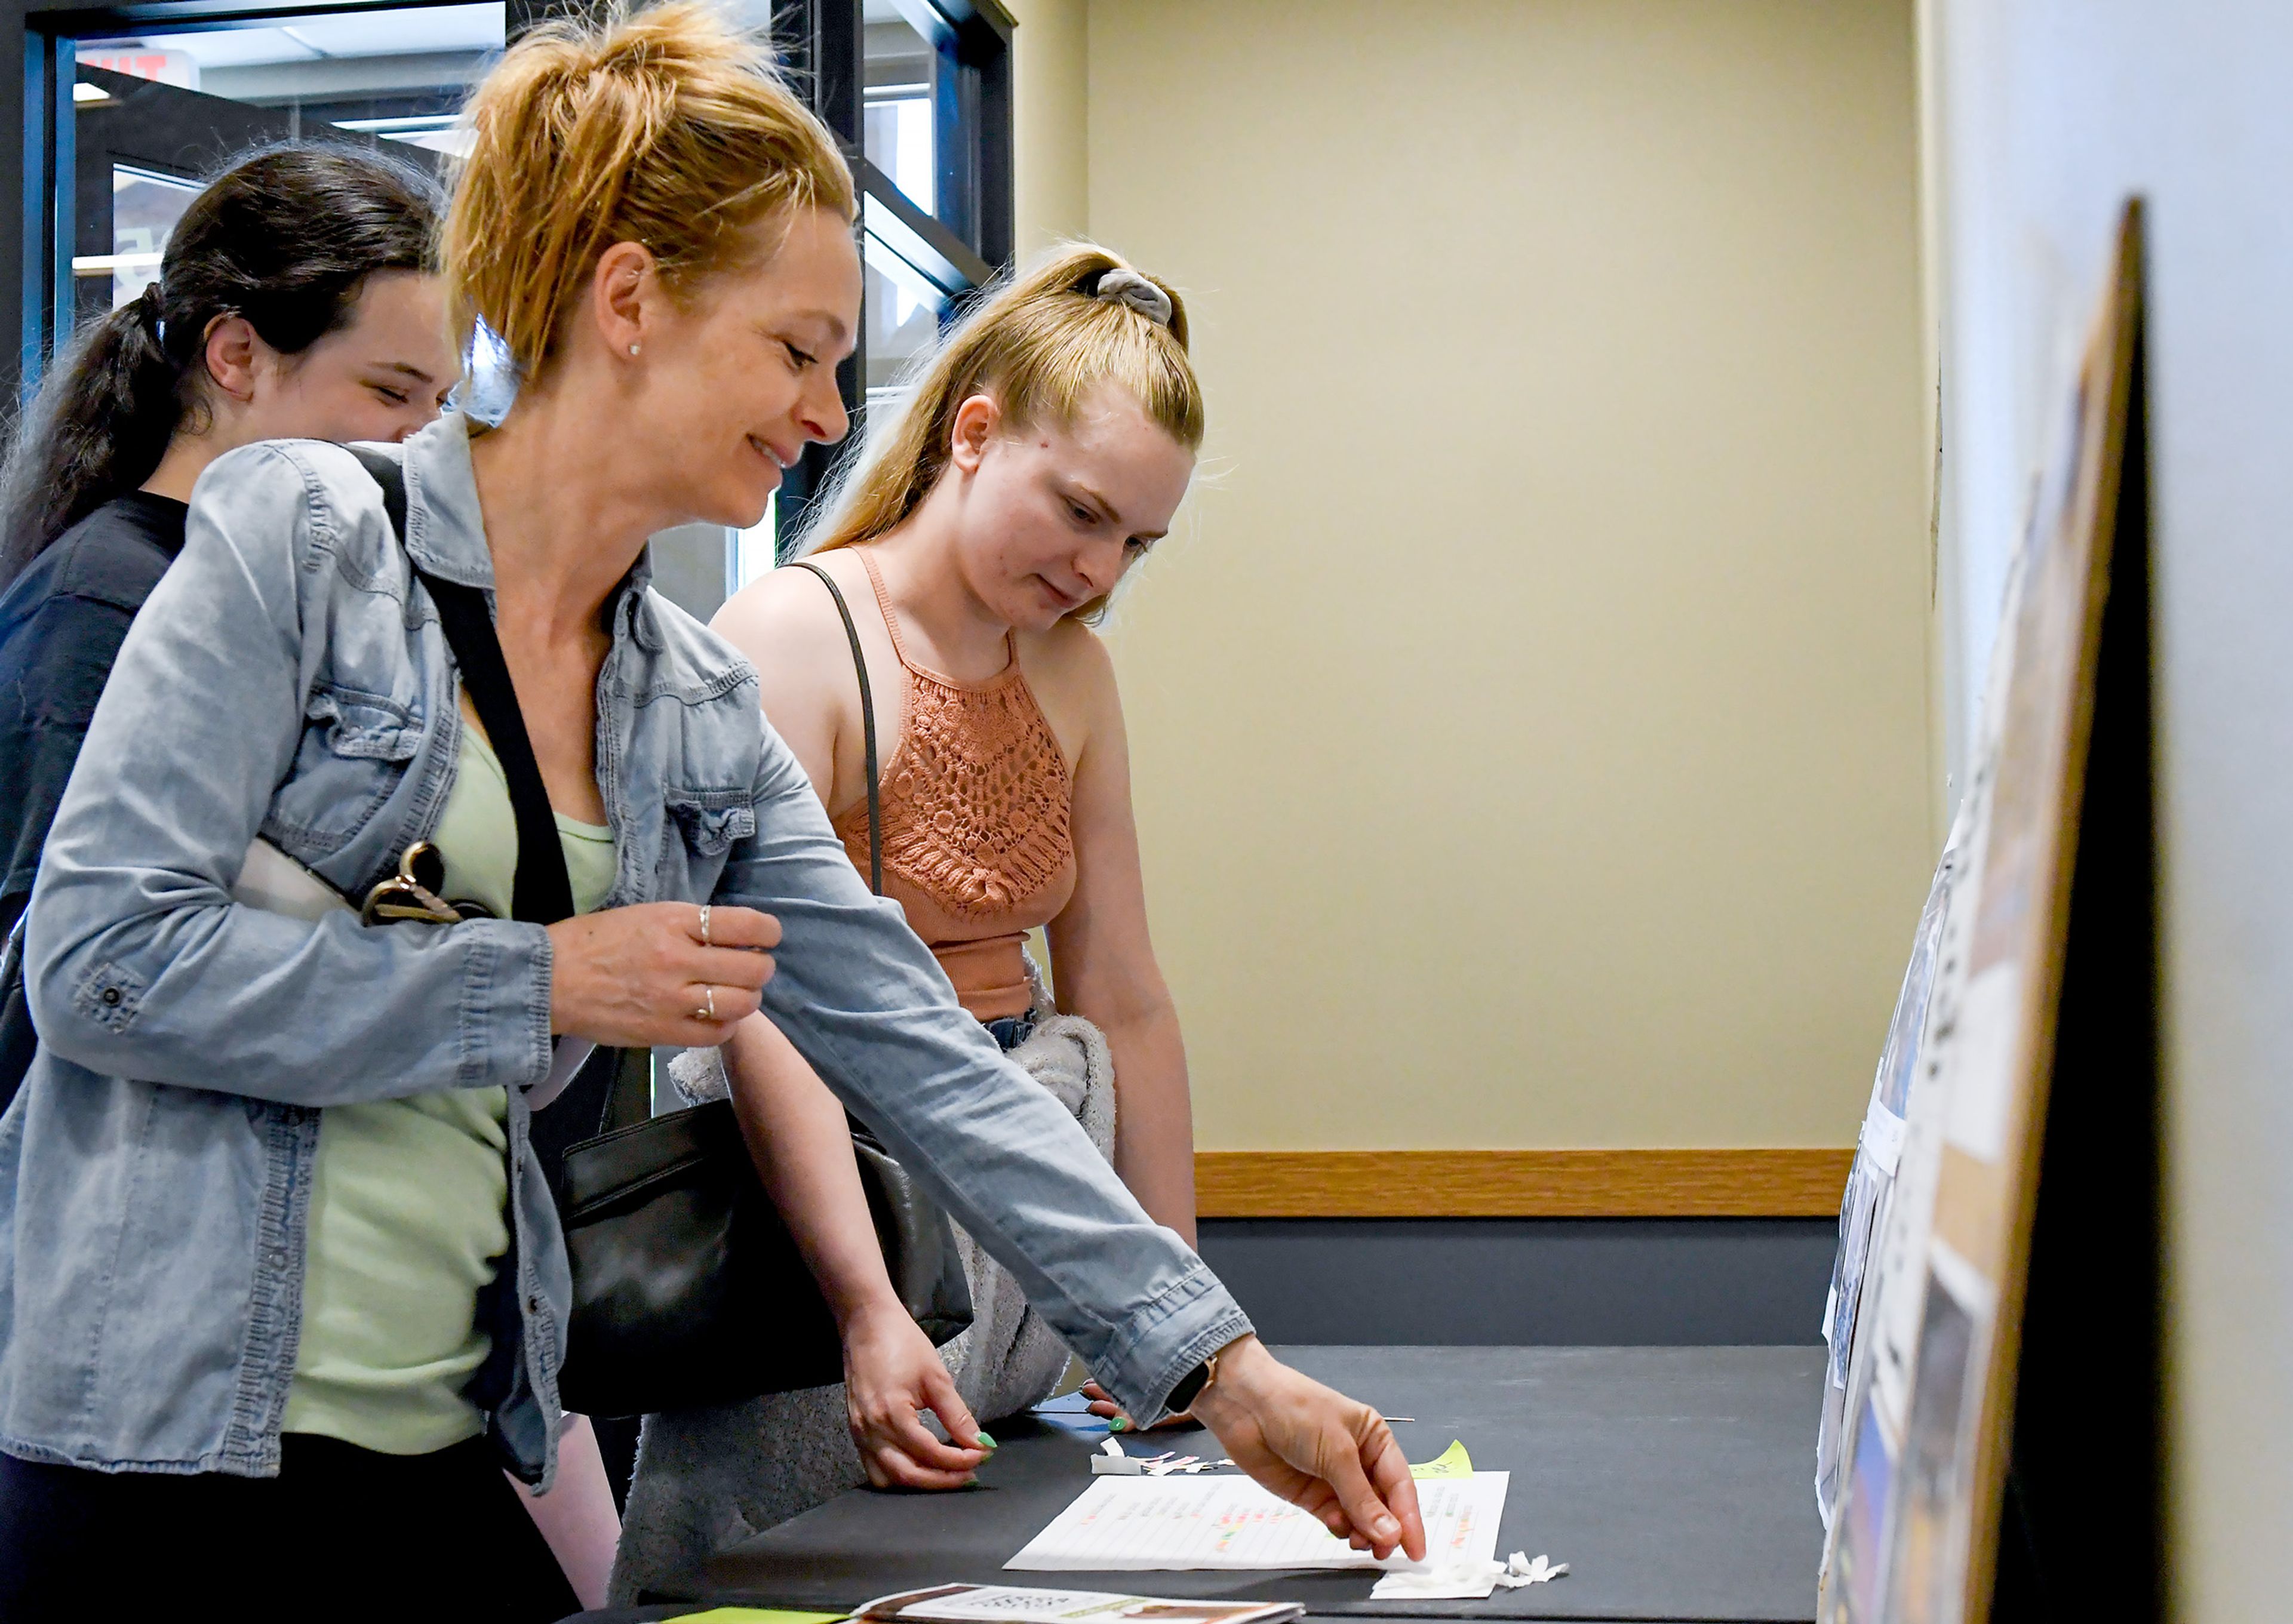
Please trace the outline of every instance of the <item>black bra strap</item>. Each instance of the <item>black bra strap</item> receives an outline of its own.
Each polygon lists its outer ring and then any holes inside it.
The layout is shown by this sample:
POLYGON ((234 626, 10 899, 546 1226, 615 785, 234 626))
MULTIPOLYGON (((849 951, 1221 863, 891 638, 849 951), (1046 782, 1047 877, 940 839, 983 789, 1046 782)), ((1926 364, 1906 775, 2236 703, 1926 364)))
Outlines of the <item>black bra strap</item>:
POLYGON ((824 570, 806 560, 791 561, 793 567, 806 570, 820 578, 830 591, 847 633, 857 675, 863 716, 870 840, 871 890, 877 894, 882 894, 881 825, 877 740, 870 683, 859 635, 843 593, 824 570))

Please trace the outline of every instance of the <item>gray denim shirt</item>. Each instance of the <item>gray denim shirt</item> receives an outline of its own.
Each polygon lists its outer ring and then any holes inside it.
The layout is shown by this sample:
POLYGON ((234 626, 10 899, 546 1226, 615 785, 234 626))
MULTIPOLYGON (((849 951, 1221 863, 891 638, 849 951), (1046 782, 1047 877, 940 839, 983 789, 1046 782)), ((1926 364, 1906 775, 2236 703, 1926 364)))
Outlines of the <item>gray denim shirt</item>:
MULTIPOLYGON (((435 828, 458 762, 458 678, 431 602, 409 568, 491 589, 466 422, 451 415, 407 442, 408 533, 401 548, 373 481, 346 451, 318 442, 266 442, 219 458, 198 484, 185 546, 128 635, 50 836, 28 917, 28 987, 42 1046, 0 1135, 0 1450, 102 1470, 272 1475, 298 1344, 310 1193, 324 1108, 453 1087, 509 1086, 513 1250, 482 1317, 496 1333, 482 1408, 511 1468, 530 1483, 550 1481, 571 1279, 556 1215, 530 1146, 523 1095, 549 1070, 551 946, 542 927, 508 921, 364 929, 346 912, 312 924, 231 901, 241 854, 258 833, 356 897, 435 828)), ((705 900, 769 910, 785 931, 765 1008, 826 1081, 1019 1281, 1034 1305, 1134 1415, 1154 1416, 1178 1379, 1249 1325, 1227 1290, 1179 1237, 1152 1223, 1062 1107, 1001 1055, 892 903, 869 895, 798 762, 762 721, 755 675, 727 645, 648 589, 642 563, 610 605, 612 644, 597 683, 596 764, 618 858, 607 906, 705 900)))

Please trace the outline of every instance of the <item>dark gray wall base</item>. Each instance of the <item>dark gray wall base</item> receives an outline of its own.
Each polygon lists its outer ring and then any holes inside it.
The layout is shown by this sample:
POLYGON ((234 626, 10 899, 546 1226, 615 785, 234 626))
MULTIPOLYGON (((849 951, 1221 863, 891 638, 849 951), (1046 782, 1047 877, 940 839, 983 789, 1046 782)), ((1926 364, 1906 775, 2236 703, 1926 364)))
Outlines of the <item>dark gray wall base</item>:
POLYGON ((1834 1219, 1203 1219, 1199 1248, 1269 1342, 1315 1344, 1663 1345, 1779 1345, 1818 1342, 1836 1236, 1834 1219))

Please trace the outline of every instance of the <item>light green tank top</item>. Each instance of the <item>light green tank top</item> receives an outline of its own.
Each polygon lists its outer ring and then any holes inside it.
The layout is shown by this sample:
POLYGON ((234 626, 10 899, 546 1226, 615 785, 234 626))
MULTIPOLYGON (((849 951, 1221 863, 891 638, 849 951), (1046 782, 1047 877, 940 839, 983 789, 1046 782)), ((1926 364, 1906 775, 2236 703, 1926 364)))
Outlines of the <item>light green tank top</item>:
MULTIPOLYGON (((481 1432, 482 1418, 462 1390, 489 1352, 489 1337, 474 1326, 475 1300, 507 1246, 505 1089, 455 1089, 324 1110, 309 1221, 301 1336, 283 1430, 326 1434, 385 1454, 433 1452, 481 1432)), ((501 765, 466 713, 456 778, 433 841, 445 859, 445 897, 480 901, 503 919, 511 917, 515 857, 515 820, 501 765)), ((576 911, 595 909, 611 889, 616 867, 610 829, 557 817, 576 911)))

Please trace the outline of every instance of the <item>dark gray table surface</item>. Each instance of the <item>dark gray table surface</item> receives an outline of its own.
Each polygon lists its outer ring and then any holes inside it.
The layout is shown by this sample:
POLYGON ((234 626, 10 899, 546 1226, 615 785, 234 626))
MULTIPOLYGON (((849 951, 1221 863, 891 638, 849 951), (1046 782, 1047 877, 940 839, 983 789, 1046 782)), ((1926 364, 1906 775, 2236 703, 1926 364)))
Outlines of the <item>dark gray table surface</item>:
MULTIPOLYGON (((1789 1624, 1811 1620, 1821 1537, 1811 1486, 1824 1351, 1819 1347, 1322 1347, 1284 1348, 1285 1360, 1389 1414, 1416 1418, 1394 1427, 1409 1458, 1425 1461, 1462 1438, 1479 1469, 1511 1473, 1497 1555, 1521 1550, 1571 1564, 1567 1578, 1473 1601, 1368 1601, 1373 1574, 1344 1571, 1058 1573, 1033 1576, 1045 1585, 1155 1595, 1277 1598, 1302 1603, 1312 1615, 1706 1621, 1715 1624, 1789 1624)), ((856 1491, 732 1547, 658 1596, 829 1610, 906 1588, 957 1581, 1009 1582, 1003 1564, 1087 1486, 1090 1442, 1027 1419, 997 1426, 1001 1447, 971 1491, 927 1496, 856 1491)), ((1215 1449, 1206 1432, 1155 1434, 1186 1453, 1215 1449)))

